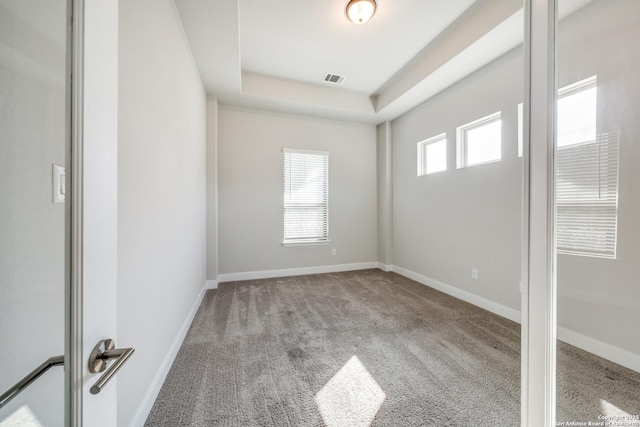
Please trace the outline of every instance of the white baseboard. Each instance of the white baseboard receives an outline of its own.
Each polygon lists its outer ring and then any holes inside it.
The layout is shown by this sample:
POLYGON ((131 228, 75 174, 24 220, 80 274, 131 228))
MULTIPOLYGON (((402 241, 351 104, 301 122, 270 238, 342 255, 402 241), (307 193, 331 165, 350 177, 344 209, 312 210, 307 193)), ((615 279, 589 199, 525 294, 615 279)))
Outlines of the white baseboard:
POLYGON ((219 282, 216 278, 216 280, 207 280, 205 286, 207 290, 213 289, 217 289, 218 287, 219 282))
POLYGON ((378 262, 363 262, 361 263, 343 264, 297 268, 257 271, 221 274, 219 274, 217 282, 219 283, 246 280, 252 280, 270 278, 304 275, 360 270, 378 268, 378 262))
POLYGON ((379 262, 378 261, 378 266, 377 268, 385 272, 391 272, 393 267, 394 266, 386 264, 379 262))
POLYGON ((557 338, 562 341, 615 363, 640 373, 640 355, 635 354, 625 350, 597 340, 562 327, 557 327, 557 338))
MULTIPOLYGON (((575 332, 563 327, 557 327, 557 338, 562 341, 600 357, 637 372, 640 372, 640 355, 628 351, 575 332)), ((447 294, 470 303, 518 323, 521 323, 520 311, 502 305, 433 279, 395 265, 389 266, 382 264, 380 265, 386 267, 391 267, 391 271, 443 292, 447 294)))
POLYGON ((141 404, 135 414, 130 425, 132 427, 143 427, 169 371, 188 331, 207 290, 208 290, 209 281, 207 281, 197 296, 195 301, 192 307, 188 313, 177 335, 173 341, 149 388, 141 404))
POLYGON ((436 280, 409 270, 393 265, 390 271, 392 271, 430 287, 467 302, 501 316, 513 321, 520 323, 520 311, 513 309, 492 301, 436 280))

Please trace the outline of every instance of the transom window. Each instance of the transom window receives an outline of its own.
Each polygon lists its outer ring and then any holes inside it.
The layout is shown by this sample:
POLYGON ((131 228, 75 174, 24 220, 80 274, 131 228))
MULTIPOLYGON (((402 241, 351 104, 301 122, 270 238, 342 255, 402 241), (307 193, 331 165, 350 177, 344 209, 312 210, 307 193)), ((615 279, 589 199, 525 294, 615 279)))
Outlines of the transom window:
POLYGON ((500 161, 502 148, 501 135, 501 111, 469 123, 457 128, 457 168, 460 168, 500 161))
POLYGON ((328 244, 328 167, 329 153, 325 152, 283 148, 284 166, 284 231, 283 246, 299 245, 328 244))
POLYGON ((417 176, 421 176, 442 171, 446 171, 447 165, 446 144, 447 142, 445 133, 444 133, 428 139, 417 144, 417 176))

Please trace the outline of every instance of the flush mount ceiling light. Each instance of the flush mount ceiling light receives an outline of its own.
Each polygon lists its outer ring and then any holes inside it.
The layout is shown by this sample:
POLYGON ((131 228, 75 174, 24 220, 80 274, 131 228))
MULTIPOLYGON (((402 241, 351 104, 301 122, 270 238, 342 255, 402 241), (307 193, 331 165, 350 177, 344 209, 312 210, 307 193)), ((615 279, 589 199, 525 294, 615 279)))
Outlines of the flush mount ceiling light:
POLYGON ((350 0, 346 8, 346 13, 348 18, 354 23, 358 25, 364 24, 371 19, 374 14, 376 10, 376 4, 375 0, 350 0))

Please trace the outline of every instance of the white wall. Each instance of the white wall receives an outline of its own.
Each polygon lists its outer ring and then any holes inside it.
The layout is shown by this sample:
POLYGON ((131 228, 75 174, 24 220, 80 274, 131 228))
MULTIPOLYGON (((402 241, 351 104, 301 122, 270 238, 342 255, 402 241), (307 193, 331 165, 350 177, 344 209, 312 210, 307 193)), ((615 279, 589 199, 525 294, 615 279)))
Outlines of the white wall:
MULTIPOLYGON (((65 262, 65 205, 52 203, 52 163, 65 165, 65 85, 66 81, 65 60, 65 4, 39 1, 26 2, 1 2, 0 11, 0 394, 49 357, 64 354, 65 262)), ((49 426, 62 426, 64 422, 64 383, 63 368, 57 367, 52 369, 0 411, 0 424, 17 425, 31 420, 49 426), (21 422, 15 420, 25 415, 21 422)))
POLYGON ((157 389, 157 374, 167 368, 165 358, 175 350, 174 345, 205 283, 206 255, 206 96, 187 43, 173 2, 169 0, 120 1, 119 22, 119 67, 118 238, 118 346, 133 346, 137 351, 118 375, 118 425, 129 425, 131 421, 142 422, 151 406, 141 407, 153 403, 157 389))
POLYGON ((520 275, 521 221, 521 159, 517 157, 517 105, 523 98, 523 67, 522 54, 516 49, 392 122, 393 148, 393 261, 395 265, 518 311, 520 302, 519 285, 520 275), (502 111, 503 149, 501 162, 460 169, 456 169, 455 148, 456 127, 493 113, 502 111), (417 178, 416 143, 444 132, 447 134, 448 171, 417 178), (471 279, 471 268, 479 269, 479 280, 471 279))
POLYGON ((218 123, 219 273, 224 274, 369 262, 377 262, 376 134, 375 126, 220 106, 218 123), (329 166, 329 232, 331 244, 327 246, 303 247, 283 247, 283 168, 282 147, 328 151, 330 155, 329 166), (337 255, 330 255, 335 247, 337 255))

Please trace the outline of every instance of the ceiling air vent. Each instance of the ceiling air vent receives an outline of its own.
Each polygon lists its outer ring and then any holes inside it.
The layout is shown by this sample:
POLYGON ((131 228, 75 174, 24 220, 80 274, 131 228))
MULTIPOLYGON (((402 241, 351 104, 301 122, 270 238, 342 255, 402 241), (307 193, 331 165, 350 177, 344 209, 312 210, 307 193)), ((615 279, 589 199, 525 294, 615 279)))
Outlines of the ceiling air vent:
POLYGON ((346 77, 335 74, 327 73, 325 77, 324 78, 324 82, 328 83, 337 84, 342 84, 346 77))

